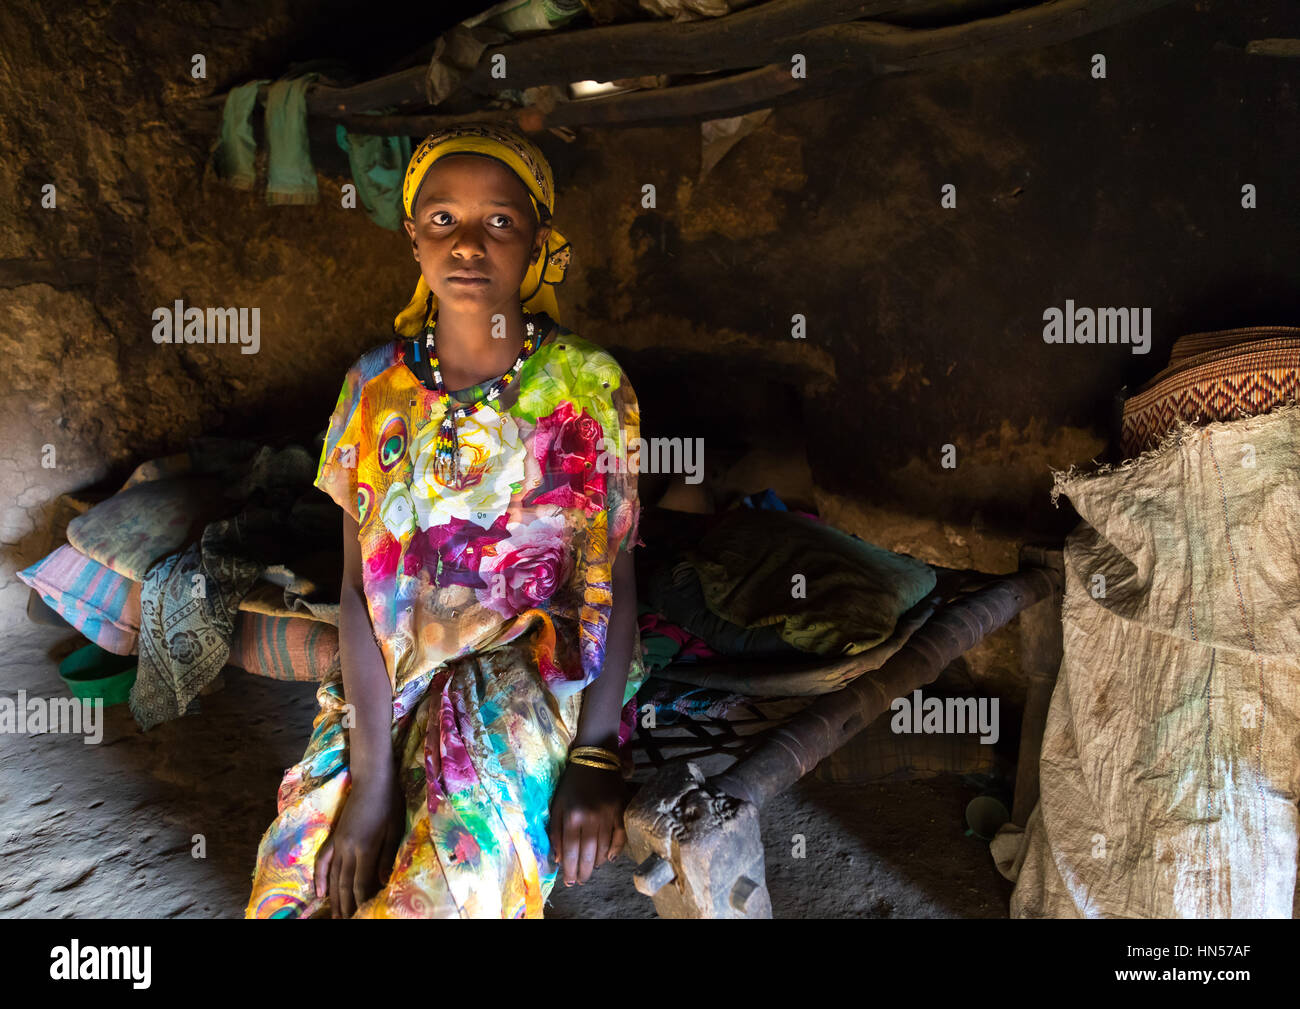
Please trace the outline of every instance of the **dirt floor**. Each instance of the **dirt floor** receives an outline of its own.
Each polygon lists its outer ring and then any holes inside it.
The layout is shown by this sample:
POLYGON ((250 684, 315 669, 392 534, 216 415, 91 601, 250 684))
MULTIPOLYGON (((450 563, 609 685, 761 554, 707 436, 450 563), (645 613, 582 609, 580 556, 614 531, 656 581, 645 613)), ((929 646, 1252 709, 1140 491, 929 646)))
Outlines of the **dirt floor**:
MULTIPOLYGON (((276 682, 227 669, 222 690, 203 698, 203 711, 142 735, 124 705, 106 709, 103 742, 88 746, 75 734, 0 735, 0 917, 236 917, 242 915, 258 840, 275 813, 275 794, 283 770, 301 757, 316 709, 312 685, 276 682), (195 835, 203 835, 207 857, 194 858, 195 835)), ((885 786, 838 786, 807 778, 762 810, 767 876, 776 918, 1006 917, 1011 885, 995 871, 985 843, 965 834, 963 808, 977 790, 955 775, 885 786), (806 858, 791 857, 796 834, 805 838, 806 858)), ((84 641, 63 631, 33 625, 6 636, 2 696, 67 696, 57 674, 57 659, 84 641)), ((625 855, 582 887, 556 887, 546 914, 554 918, 655 917, 654 906, 632 886, 633 862, 625 855)))

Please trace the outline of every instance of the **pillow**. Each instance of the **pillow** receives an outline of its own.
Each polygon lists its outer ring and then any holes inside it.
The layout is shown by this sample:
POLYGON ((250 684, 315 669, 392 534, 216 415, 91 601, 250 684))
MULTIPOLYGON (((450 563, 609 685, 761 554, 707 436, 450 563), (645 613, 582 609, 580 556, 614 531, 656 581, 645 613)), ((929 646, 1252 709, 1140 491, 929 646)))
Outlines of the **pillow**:
POLYGON ((236 621, 229 662, 253 674, 283 680, 318 682, 338 657, 338 629, 330 624, 298 616, 273 616, 241 610, 236 621))
POLYGON ((21 580, 35 590, 50 607, 82 634, 106 650, 120 655, 131 654, 136 647, 140 622, 140 585, 82 554, 69 544, 65 544, 40 561, 17 574, 21 580))
POLYGON ((151 480, 124 489, 70 521, 67 532, 69 543, 87 557, 138 583, 153 564, 182 549, 201 534, 207 523, 228 513, 233 507, 224 497, 222 483, 214 478, 180 478, 151 480))

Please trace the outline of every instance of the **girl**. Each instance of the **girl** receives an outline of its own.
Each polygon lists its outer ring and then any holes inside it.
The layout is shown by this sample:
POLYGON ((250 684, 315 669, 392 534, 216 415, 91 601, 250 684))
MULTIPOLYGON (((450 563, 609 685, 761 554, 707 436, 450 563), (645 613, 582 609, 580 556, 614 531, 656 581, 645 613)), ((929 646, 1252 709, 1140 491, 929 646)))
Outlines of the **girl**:
POLYGON ((538 917, 560 871, 571 886, 622 850, 624 793, 619 753, 633 730, 634 694, 645 678, 637 632, 632 548, 637 541, 639 404, 626 377, 612 356, 558 324, 553 285, 562 282, 571 249, 551 223, 554 195, 550 166, 532 142, 496 125, 474 123, 433 134, 414 152, 403 183, 405 225, 422 279, 393 327, 400 338, 364 354, 347 373, 327 434, 316 482, 344 511, 344 574, 340 612, 340 659, 317 691, 321 707, 304 759, 286 772, 278 796, 278 815, 261 841, 247 917, 538 917))

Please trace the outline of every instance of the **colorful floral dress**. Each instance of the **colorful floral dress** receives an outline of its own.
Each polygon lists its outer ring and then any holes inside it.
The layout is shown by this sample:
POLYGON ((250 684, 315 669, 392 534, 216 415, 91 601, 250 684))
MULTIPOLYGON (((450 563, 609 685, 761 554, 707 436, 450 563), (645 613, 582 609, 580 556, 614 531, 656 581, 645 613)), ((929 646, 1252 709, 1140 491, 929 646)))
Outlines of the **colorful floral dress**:
MULTIPOLYGON (((393 742, 407 808, 407 831, 386 888, 358 909, 357 917, 538 917, 558 875, 547 833, 549 805, 577 728, 583 688, 601 674, 612 603, 612 562, 638 542, 639 409, 634 390, 612 355, 560 326, 551 329, 502 399, 460 422, 461 467, 472 474, 466 490, 452 490, 436 478, 434 441, 443 412, 436 394, 422 385, 405 361, 407 342, 397 340, 368 352, 349 370, 329 425, 316 484, 358 520, 368 612, 393 685, 393 742)), ((313 864, 341 809, 350 783, 342 677, 337 662, 317 691, 321 709, 303 760, 287 771, 278 794, 279 815, 262 838, 247 917, 305 917, 328 912, 314 894, 313 864)), ((632 734, 635 693, 646 677, 638 639, 632 648, 620 745, 632 734)), ((452 396, 466 403, 481 391, 478 387, 452 396)))

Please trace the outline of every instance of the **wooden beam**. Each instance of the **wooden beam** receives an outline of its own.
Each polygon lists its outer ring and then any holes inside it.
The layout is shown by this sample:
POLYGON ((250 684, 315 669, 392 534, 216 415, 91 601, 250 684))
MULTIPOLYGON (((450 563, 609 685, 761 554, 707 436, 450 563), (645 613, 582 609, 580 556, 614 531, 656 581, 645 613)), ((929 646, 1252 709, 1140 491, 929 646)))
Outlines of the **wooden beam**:
MULTIPOLYGON (((465 87, 485 94, 501 89, 503 81, 491 79, 490 57, 505 55, 511 88, 520 89, 546 84, 567 84, 574 80, 610 80, 656 74, 685 74, 777 64, 789 68, 792 53, 803 53, 811 65, 853 63, 869 75, 937 67, 1011 51, 1050 45, 1079 37, 1167 5, 1175 0, 1053 0, 1008 13, 940 28, 910 30, 881 22, 853 21, 772 34, 739 30, 735 23, 746 20, 744 11, 715 21, 686 23, 673 33, 647 32, 665 26, 620 26, 525 40, 485 51, 478 67, 466 78, 465 87), (615 48, 605 35, 633 30, 639 31, 615 48)), ((754 16, 770 5, 752 10, 754 16)))
MULTIPOLYGON (((792 79, 787 68, 768 67, 696 84, 625 93, 607 98, 558 103, 552 112, 544 115, 532 107, 484 110, 455 115, 401 115, 379 116, 353 115, 340 119, 349 129, 384 135, 424 135, 460 121, 496 121, 515 125, 531 132, 553 127, 600 126, 645 126, 674 124, 686 120, 715 118, 769 106, 783 97, 809 90, 807 81, 792 79)), ((817 81, 816 93, 822 93, 831 80, 817 81)), ((851 81, 861 83, 861 78, 854 74, 851 81)))
MULTIPOLYGON (((360 84, 341 88, 318 84, 308 85, 306 100, 308 115, 332 118, 338 118, 346 114, 395 105, 427 105, 424 82, 428 67, 423 66, 401 71, 360 84)), ((225 105, 227 92, 206 97, 196 104, 200 107, 219 112, 225 105)), ((264 104, 268 85, 259 87, 258 104, 264 104)))
POLYGON ((865 11, 897 14, 909 8, 908 0, 876 0, 872 2, 778 0, 719 19, 684 23, 636 23, 531 38, 484 51, 479 67, 465 80, 465 88, 485 94, 499 90, 504 82, 490 77, 491 56, 506 56, 509 86, 516 89, 583 80, 610 80, 655 74, 691 74, 744 67, 744 71, 706 81, 556 105, 548 114, 534 108, 479 110, 458 114, 362 115, 368 108, 421 103, 425 68, 416 68, 346 89, 319 87, 308 90, 308 114, 343 123, 350 129, 381 135, 421 136, 455 122, 478 119, 508 121, 530 131, 554 127, 633 125, 646 126, 735 115, 794 98, 811 98, 864 84, 874 76, 930 69, 1071 40, 1170 4, 1175 0, 1056 0, 965 23, 930 29, 904 28, 880 22, 845 20, 865 11), (812 71, 806 80, 790 77, 791 57, 802 53, 812 71))
POLYGON ((1245 48, 1246 54, 1285 57, 1300 57, 1300 39, 1270 38, 1249 41, 1245 48))
MULTIPOLYGON (((681 73, 731 68, 715 62, 708 48, 737 34, 742 42, 798 34, 809 29, 881 14, 899 14, 934 5, 916 0, 771 0, 762 6, 707 21, 682 23, 650 21, 541 35, 484 51, 483 62, 492 54, 504 53, 511 68, 517 59, 534 68, 560 56, 554 47, 562 41, 566 48, 572 45, 569 39, 583 39, 576 49, 586 52, 606 52, 614 67, 633 64, 626 59, 620 60, 616 54, 637 53, 648 45, 653 53, 672 59, 681 73)), ((425 88, 427 66, 418 66, 344 89, 315 84, 307 89, 308 114, 333 118, 397 104, 427 103, 425 88)), ((488 92, 502 89, 504 82, 490 79, 490 69, 483 74, 488 92)), ((220 108, 225 102, 225 94, 205 98, 201 104, 220 108)), ((644 75, 618 70, 608 79, 618 79, 644 75)), ((509 86, 523 88, 533 84, 516 84, 513 68, 509 86)), ((579 75, 574 80, 597 78, 579 75)), ((727 48, 736 49, 735 38, 727 48)))
MULTIPOLYGON (((753 47, 756 55, 778 58, 770 66, 698 83, 559 104, 546 115, 533 108, 482 111, 457 115, 341 116, 347 127, 382 134, 424 135, 459 121, 486 119, 509 122, 531 131, 546 127, 611 126, 647 126, 736 115, 794 98, 807 99, 862 85, 873 76, 935 68, 1072 39, 1167 4, 1174 0, 1056 0, 1035 7, 948 28, 916 30, 875 23, 849 23, 820 28, 790 40, 753 47), (801 52, 814 70, 807 79, 791 78, 789 56, 801 52), (830 71, 815 69, 830 64, 830 71)), ((575 76, 572 69, 560 79, 575 76)))

